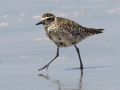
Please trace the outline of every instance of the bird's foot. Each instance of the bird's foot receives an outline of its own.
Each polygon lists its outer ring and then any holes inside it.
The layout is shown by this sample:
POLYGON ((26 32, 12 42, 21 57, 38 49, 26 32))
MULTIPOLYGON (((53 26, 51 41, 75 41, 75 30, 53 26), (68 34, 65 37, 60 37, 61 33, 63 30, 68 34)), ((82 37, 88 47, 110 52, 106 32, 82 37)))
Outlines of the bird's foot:
POLYGON ((48 68, 49 64, 46 65, 42 68, 37 70, 39 71, 44 69, 47 68, 46 70, 48 70, 48 68))

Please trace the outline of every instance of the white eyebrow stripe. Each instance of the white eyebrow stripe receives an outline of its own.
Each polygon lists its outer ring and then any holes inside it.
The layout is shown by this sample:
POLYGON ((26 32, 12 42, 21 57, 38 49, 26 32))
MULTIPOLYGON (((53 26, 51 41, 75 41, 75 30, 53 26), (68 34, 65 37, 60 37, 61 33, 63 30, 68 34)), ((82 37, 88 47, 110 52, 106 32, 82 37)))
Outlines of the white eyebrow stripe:
POLYGON ((53 18, 55 16, 52 16, 43 18, 41 16, 41 20, 44 20, 48 18, 53 18))
POLYGON ((44 20, 51 17, 44 17, 46 18, 41 18, 41 20, 44 20))

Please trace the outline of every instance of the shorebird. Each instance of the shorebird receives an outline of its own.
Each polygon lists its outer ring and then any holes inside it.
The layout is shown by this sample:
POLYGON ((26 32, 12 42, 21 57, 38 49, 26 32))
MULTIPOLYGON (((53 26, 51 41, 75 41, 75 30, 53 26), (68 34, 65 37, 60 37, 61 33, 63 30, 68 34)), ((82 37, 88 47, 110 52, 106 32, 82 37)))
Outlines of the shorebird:
POLYGON ((41 23, 44 27, 47 37, 53 41, 57 46, 57 51, 56 55, 50 62, 40 69, 39 70, 39 71, 44 69, 47 68, 48 70, 48 67, 52 61, 54 61, 59 55, 59 48, 64 47, 74 46, 75 47, 78 54, 79 59, 80 63, 80 69, 83 69, 83 66, 81 58, 79 48, 75 45, 80 42, 84 39, 95 34, 99 34, 104 32, 102 31, 105 29, 101 29, 91 28, 84 27, 73 21, 62 17, 57 17, 53 14, 49 13, 46 13, 42 15, 41 19, 42 20, 35 25, 40 25, 41 23))

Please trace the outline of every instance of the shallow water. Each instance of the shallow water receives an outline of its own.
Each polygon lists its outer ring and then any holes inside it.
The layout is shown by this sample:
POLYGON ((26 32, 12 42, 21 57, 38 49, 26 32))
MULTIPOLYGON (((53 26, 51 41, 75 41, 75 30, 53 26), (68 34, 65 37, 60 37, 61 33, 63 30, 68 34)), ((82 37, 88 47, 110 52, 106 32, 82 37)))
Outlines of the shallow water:
POLYGON ((27 1, 21 0, 22 1, 16 0, 2 0, 0 3, 0 51, 1 49, 0 56, 0 72, 1 70, 0 79, 0 90, 114 90, 120 90, 120 50, 119 46, 120 46, 119 34, 120 24, 119 26, 120 20, 120 9, 119 0, 73 0, 75 1, 69 0, 35 0, 37 1, 29 0, 25 0, 27 1), (79 60, 75 48, 73 47, 64 48, 60 49, 60 55, 49 67, 48 71, 44 70, 40 71, 37 70, 42 67, 47 63, 55 56, 56 52, 56 48, 55 44, 46 37, 44 30, 42 26, 36 26, 35 24, 39 21, 42 14, 48 12, 53 13, 60 16, 73 20, 77 22, 83 26, 97 28, 103 28, 105 29, 103 34, 96 35, 92 36, 81 42, 77 45, 79 47, 84 67, 84 69, 82 72, 79 68, 79 60))

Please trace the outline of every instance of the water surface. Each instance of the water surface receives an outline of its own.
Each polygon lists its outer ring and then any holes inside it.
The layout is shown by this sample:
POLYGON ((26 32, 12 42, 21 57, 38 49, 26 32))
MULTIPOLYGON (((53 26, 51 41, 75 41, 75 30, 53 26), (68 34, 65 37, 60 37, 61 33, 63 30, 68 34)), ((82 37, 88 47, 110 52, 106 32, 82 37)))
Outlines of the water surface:
POLYGON ((0 90, 114 90, 120 90, 120 57, 119 59, 120 54, 120 50, 119 46, 120 46, 119 34, 120 24, 119 26, 120 20, 120 9, 119 0, 73 0, 75 1, 69 0, 25 0, 27 1, 21 0, 22 1, 16 0, 4 0, 0 2, 0 60, 0 72, 1 70, 0 79, 0 90), (55 15, 64 17, 75 21, 81 25, 86 27, 101 28, 105 29, 103 34, 96 35, 92 36, 81 42, 77 45, 79 47, 84 67, 84 69, 82 72, 79 68, 79 60, 75 48, 73 47, 64 48, 60 49, 60 54, 59 58, 54 61, 49 67, 48 71, 45 70, 41 71, 37 70, 42 67, 46 64, 55 56, 56 52, 56 45, 46 37, 44 30, 42 26, 36 26, 35 24, 40 21, 40 16, 47 12, 54 13, 55 15))

